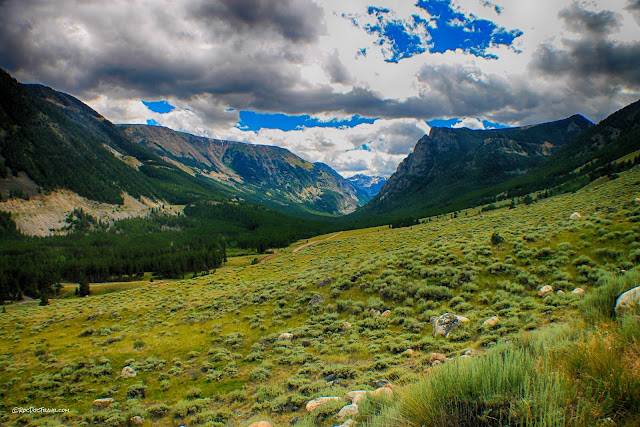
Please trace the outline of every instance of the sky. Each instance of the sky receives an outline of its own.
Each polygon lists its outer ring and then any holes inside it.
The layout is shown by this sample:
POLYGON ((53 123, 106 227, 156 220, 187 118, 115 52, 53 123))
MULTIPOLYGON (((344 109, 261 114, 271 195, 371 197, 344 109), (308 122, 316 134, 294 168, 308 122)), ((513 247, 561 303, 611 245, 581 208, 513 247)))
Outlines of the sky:
POLYGON ((21 82, 44 84, 79 98, 112 122, 154 124, 206 137, 285 147, 306 160, 326 163, 346 177, 359 173, 390 176, 431 126, 464 127, 479 129, 527 125, 581 114, 595 122, 640 98, 640 0, 413 0, 110 0, 1 0, 0 5, 0 65, 21 82))

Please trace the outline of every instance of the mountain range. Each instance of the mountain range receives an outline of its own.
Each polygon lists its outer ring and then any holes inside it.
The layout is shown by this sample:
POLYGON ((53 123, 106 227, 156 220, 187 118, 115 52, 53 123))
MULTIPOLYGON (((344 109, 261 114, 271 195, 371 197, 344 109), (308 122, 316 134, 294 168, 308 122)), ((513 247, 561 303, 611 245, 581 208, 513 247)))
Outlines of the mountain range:
POLYGON ((120 205, 129 196, 147 204, 160 203, 187 204, 199 201, 243 200, 299 216, 346 216, 360 222, 383 223, 393 218, 426 216, 516 197, 540 190, 566 191, 577 188, 612 170, 612 162, 639 149, 640 101, 628 106, 596 125, 578 114, 558 121, 520 127, 488 130, 455 129, 435 127, 421 139, 389 179, 359 175, 345 179, 326 164, 309 162, 282 148, 199 137, 158 126, 140 125, 115 125, 75 98, 42 85, 22 85, 2 70, 0 76, 0 193, 24 196, 65 189, 91 200, 120 205))
POLYGON ((209 182, 215 182, 215 187, 231 198, 243 198, 249 201, 288 211, 299 212, 305 211, 318 214, 344 214, 351 213, 370 198, 361 193, 327 165, 307 162, 289 151, 279 147, 250 144, 199 137, 190 134, 178 132, 159 126, 137 125, 123 125, 119 126, 132 141, 145 148, 189 174, 209 182))
POLYGON ((26 197, 59 189, 66 189, 90 200, 121 205, 126 195, 140 200, 186 204, 200 200, 245 200, 299 215, 342 215, 352 212, 370 198, 326 165, 310 163, 282 148, 203 138, 155 126, 119 126, 112 123, 74 97, 41 85, 21 85, 7 73, 0 70, 0 190, 6 198, 9 193, 26 197))

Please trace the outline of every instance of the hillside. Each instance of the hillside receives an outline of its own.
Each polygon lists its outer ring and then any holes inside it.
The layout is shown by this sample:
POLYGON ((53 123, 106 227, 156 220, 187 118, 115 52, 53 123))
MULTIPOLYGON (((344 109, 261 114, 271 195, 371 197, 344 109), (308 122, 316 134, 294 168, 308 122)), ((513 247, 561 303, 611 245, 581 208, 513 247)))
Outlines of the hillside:
POLYGON ((217 182, 226 189, 229 195, 290 212, 339 215, 350 213, 363 204, 367 199, 356 191, 348 182, 327 165, 309 163, 283 148, 211 139, 174 131, 163 127, 142 125, 123 125, 122 129, 135 142, 194 175, 201 176, 217 182))
POLYGON ((640 166, 578 191, 484 213, 477 209, 460 212, 457 217, 433 217, 414 227, 356 230, 304 240, 256 264, 233 260, 211 275, 174 283, 154 282, 79 299, 69 292, 42 308, 34 303, 8 305, 0 316, 0 338, 11 344, 0 358, 1 405, 70 408, 69 414, 0 414, 3 425, 25 424, 36 418, 49 422, 125 425, 134 417, 144 417, 146 425, 248 425, 253 421, 268 419, 275 425, 328 426, 341 424, 336 413, 350 402, 342 397, 351 390, 377 391, 357 403, 358 415, 350 415, 364 425, 579 425, 637 425, 640 408, 640 378, 637 371, 639 330, 634 317, 616 318, 612 306, 619 292, 637 284, 637 269, 620 276, 638 264, 640 206, 634 203, 640 180, 640 166), (434 336, 430 318, 449 312, 467 318, 447 336, 434 336), (335 400, 310 413, 304 408, 314 397, 335 396, 335 400), (396 386, 413 384, 398 394, 396 386), (576 210, 583 218, 568 219, 576 210), (434 407, 443 418, 434 421, 434 407), (554 292, 540 292, 548 284, 554 292))
POLYGON ((114 204, 122 204, 124 192, 137 199, 143 196, 153 200, 166 200, 172 203, 180 203, 200 199, 221 199, 220 195, 212 187, 197 180, 170 164, 132 143, 121 130, 74 97, 40 85, 22 85, 0 69, 0 180, 5 188, 22 197, 28 197, 58 189, 70 190, 90 200, 114 204), (23 186, 19 186, 16 177, 22 177, 23 186))
POLYGON ((404 215, 432 211, 444 212, 451 209, 468 195, 478 191, 484 191, 491 187, 527 173, 534 169, 580 133, 593 125, 583 117, 578 115, 559 121, 524 127, 493 130, 480 130, 440 128, 432 128, 430 133, 419 140, 411 154, 402 162, 377 195, 363 210, 363 214, 370 213, 389 215, 404 215))

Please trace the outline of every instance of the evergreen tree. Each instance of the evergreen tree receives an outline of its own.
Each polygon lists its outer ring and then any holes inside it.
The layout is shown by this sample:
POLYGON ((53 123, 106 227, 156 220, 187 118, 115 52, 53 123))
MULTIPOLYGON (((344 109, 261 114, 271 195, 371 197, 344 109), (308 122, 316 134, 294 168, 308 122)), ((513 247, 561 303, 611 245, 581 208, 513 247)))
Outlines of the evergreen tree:
POLYGON ((80 296, 82 297, 90 295, 90 287, 87 279, 83 276, 80 280, 78 289, 79 295, 80 296))

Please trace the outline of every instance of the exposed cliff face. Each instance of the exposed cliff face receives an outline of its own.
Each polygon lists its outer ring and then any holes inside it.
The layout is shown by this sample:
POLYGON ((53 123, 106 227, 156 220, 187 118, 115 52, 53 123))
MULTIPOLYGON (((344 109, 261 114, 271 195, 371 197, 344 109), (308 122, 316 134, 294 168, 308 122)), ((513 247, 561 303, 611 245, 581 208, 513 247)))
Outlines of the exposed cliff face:
POLYGON ((565 145, 583 131, 594 125, 579 114, 563 120, 532 126, 494 130, 481 130, 438 128, 432 128, 430 133, 419 140, 413 151, 400 165, 367 208, 380 211, 392 210, 402 205, 434 206, 460 196, 475 189, 499 183, 526 172, 545 158, 552 155, 557 149, 565 145))
POLYGON ((366 201, 348 182, 327 165, 309 163, 284 148, 210 139, 173 131, 159 126, 126 125, 122 128, 132 140, 170 161, 179 163, 190 173, 207 177, 217 182, 231 194, 249 200, 277 207, 326 214, 346 214, 352 212, 366 201))

